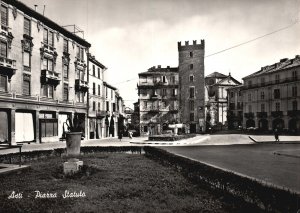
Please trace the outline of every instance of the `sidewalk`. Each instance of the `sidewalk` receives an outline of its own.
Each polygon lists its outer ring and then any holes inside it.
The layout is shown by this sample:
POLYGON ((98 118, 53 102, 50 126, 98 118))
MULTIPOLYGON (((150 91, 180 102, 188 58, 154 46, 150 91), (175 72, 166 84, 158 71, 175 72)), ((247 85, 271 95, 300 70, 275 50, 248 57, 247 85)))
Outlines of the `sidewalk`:
MULTIPOLYGON (((131 139, 127 137, 122 137, 124 138, 120 141, 117 137, 111 138, 97 139, 87 140, 81 141, 81 145, 82 147, 89 146, 100 146, 104 147, 113 146, 149 146, 153 145, 154 146, 168 146, 172 145, 181 146, 189 144, 193 144, 199 142, 199 141, 207 139, 208 136, 202 135, 200 135, 195 137, 183 140, 177 141, 148 141, 148 137, 134 137, 131 139)), ((57 142, 52 142, 36 144, 37 143, 29 143, 31 144, 24 143, 22 148, 22 152, 26 152, 42 150, 52 150, 60 148, 66 148, 66 142, 64 141, 61 141, 57 142)), ((17 153, 19 149, 9 149, 1 150, 0 148, 0 155, 11 153, 17 153)))
POLYGON ((258 143, 290 143, 299 143, 300 145, 300 136, 289 136, 287 135, 279 136, 279 142, 275 142, 275 140, 274 135, 248 135, 251 137, 258 143))

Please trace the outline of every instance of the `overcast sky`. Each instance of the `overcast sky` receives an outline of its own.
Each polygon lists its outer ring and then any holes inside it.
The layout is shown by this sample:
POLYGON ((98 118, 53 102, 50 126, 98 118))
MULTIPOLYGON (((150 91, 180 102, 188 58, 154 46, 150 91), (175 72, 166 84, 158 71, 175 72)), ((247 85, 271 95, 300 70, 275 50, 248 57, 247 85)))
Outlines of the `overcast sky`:
MULTIPOLYGON (((138 100, 136 86, 138 82, 138 73, 146 71, 150 67, 160 65, 178 67, 178 60, 177 41, 188 41, 204 39, 206 44, 205 51, 208 55, 274 31, 289 25, 300 18, 300 0, 157 0, 20 0, 34 9, 34 4, 38 4, 38 11, 42 13, 43 5, 46 5, 45 15, 61 25, 75 24, 84 30, 85 39, 92 43, 91 53, 95 55, 97 59, 107 67, 107 81, 118 88, 127 106, 132 107, 132 103, 138 100)), ((210 57, 205 58, 205 76, 215 71, 225 74, 229 73, 238 80, 258 70, 262 67, 276 62, 283 58, 291 58, 300 53, 300 22, 287 29, 239 47, 210 57)))

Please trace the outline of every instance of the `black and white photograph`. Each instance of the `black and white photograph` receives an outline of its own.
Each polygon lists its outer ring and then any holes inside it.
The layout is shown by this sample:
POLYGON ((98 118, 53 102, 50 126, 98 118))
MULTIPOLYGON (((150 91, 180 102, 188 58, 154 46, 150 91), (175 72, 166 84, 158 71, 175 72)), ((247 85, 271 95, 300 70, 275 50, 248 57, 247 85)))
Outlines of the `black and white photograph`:
POLYGON ((0 0, 1 9, 0 50, 0 212, 47 212, 109 212, 139 213, 144 212, 216 212, 257 213, 261 212, 300 213, 300 0, 52 0, 0 0))

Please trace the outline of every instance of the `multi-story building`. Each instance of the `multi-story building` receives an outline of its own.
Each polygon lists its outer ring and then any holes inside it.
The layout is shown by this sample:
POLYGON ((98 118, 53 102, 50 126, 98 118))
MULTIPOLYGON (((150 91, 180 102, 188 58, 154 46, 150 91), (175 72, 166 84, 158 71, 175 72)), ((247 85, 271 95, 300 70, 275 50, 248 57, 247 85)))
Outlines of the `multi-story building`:
POLYGON ((180 119, 180 123, 184 124, 188 133, 197 133, 205 131, 205 93, 204 70, 204 55, 205 45, 204 40, 201 40, 200 44, 197 44, 196 40, 194 40, 191 46, 187 40, 183 46, 180 41, 178 42, 179 64, 178 70, 179 76, 179 93, 180 119))
POLYGON ((242 93, 243 85, 239 85, 237 86, 231 87, 227 89, 228 93, 228 109, 227 113, 228 129, 232 130, 233 129, 238 129, 242 128, 243 124, 243 98, 242 93))
POLYGON ((140 131, 142 135, 149 134, 161 134, 163 130, 168 128, 168 123, 179 122, 178 109, 178 89, 179 83, 178 68, 170 68, 172 67, 163 68, 159 65, 158 67, 151 67, 147 72, 139 73, 139 84, 138 86, 140 118, 140 131))
POLYGON ((300 100, 300 79, 299 75, 300 71, 300 56, 297 55, 294 59, 282 59, 275 64, 263 67, 258 71, 250 75, 243 78, 244 82, 244 87, 242 88, 243 106, 244 117, 243 122, 243 127, 249 128, 250 127, 255 127, 261 130, 285 129, 294 132, 300 132, 300 110, 299 106, 300 100))
POLYGON ((0 136, 0 141, 8 141, 12 144, 19 142, 43 142, 56 141, 63 136, 64 129, 66 128, 64 124, 68 116, 76 116, 81 123, 83 133, 87 133, 87 95, 88 88, 86 71, 87 69, 87 54, 91 45, 88 42, 63 28, 59 25, 37 12, 27 6, 20 1, 1 0, 0 67, 0 117, 1 121, 0 136))
POLYGON ((235 79, 230 75, 230 72, 227 76, 218 72, 214 72, 205 77, 206 93, 205 97, 206 107, 206 119, 209 125, 213 126, 218 125, 225 126, 223 125, 227 126, 227 120, 228 102, 228 98, 227 89, 239 85, 241 85, 241 83, 235 79))
POLYGON ((105 108, 104 108, 106 112, 105 120, 103 128, 104 128, 104 137, 113 137, 117 136, 117 130, 118 126, 117 124, 118 120, 118 116, 119 114, 117 110, 117 98, 116 96, 117 88, 111 85, 106 82, 103 82, 105 95, 104 94, 105 100, 105 108))
POLYGON ((95 56, 89 55, 88 59, 89 67, 89 92, 88 96, 89 102, 88 120, 89 134, 88 139, 99 139, 105 137, 105 122, 104 122, 106 114, 105 104, 104 83, 104 72, 108 69, 96 59, 95 56))

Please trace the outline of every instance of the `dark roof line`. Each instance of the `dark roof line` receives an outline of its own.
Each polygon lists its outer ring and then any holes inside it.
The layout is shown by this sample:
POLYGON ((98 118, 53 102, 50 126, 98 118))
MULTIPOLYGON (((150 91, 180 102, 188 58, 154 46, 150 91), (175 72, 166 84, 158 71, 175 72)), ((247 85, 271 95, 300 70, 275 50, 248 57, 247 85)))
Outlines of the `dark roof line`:
POLYGON ((114 90, 117 90, 117 88, 111 85, 106 82, 103 82, 104 86, 105 86, 114 90))
POLYGON ((106 67, 95 58, 95 56, 92 56, 90 53, 89 56, 88 55, 90 61, 99 66, 103 69, 107 69, 107 67, 106 67))
POLYGON ((20 1, 16 0, 1 0, 4 2, 15 7, 25 13, 25 14, 30 16, 33 17, 39 21, 40 21, 49 27, 60 32, 61 33, 65 36, 72 39, 81 45, 82 45, 89 48, 91 45, 90 43, 76 35, 67 30, 48 18, 37 12, 32 9, 20 1))

